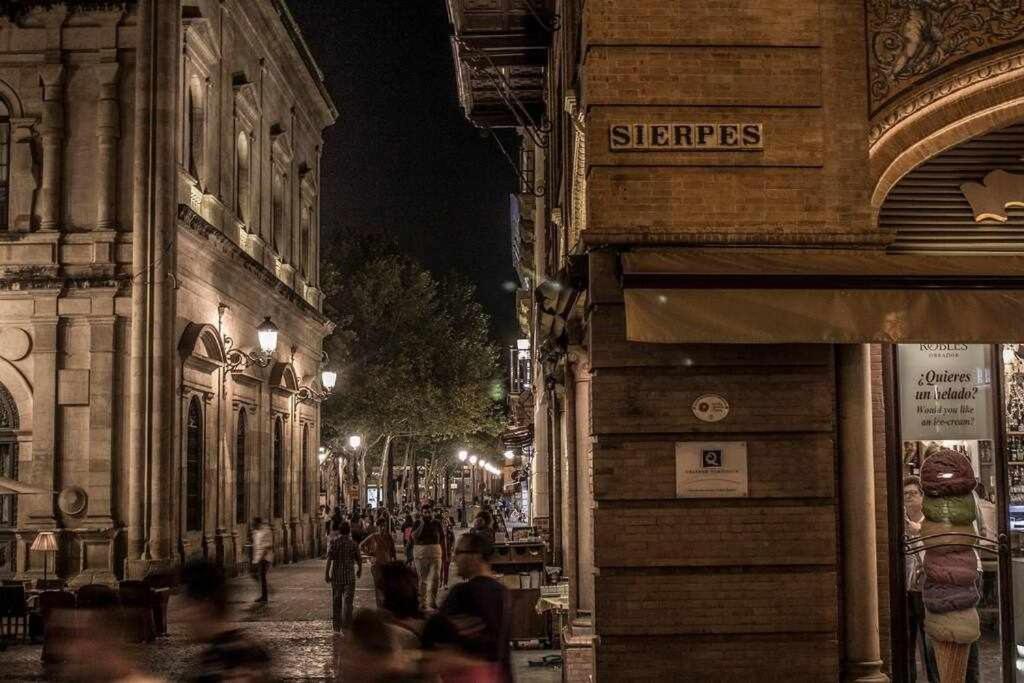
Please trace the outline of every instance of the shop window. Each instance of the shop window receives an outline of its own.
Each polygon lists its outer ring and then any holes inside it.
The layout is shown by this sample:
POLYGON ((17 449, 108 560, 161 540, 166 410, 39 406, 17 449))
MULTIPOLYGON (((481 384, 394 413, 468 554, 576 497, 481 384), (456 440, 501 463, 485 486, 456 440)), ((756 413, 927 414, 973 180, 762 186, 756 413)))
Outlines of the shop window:
MULTIPOLYGON (((9 391, 0 383, 0 476, 14 479, 18 479, 18 451, 17 432, 19 428, 19 416, 15 402, 9 391)), ((0 495, 0 528, 12 528, 17 526, 17 496, 13 494, 0 495)))
POLYGON ((202 529, 203 513, 203 484, 204 440, 203 411, 201 403, 198 397, 193 397, 189 403, 187 415, 186 440, 186 531, 198 531, 202 529))
POLYGON ((236 523, 243 524, 247 521, 247 473, 246 450, 247 421, 245 407, 239 410, 236 429, 235 452, 236 463, 235 484, 235 501, 236 523))
POLYGON ((236 210, 239 220, 249 227, 251 220, 251 154, 249 137, 247 133, 241 132, 238 136, 236 144, 236 210))
POLYGON ((9 188, 11 133, 9 110, 5 102, 0 98, 0 230, 8 230, 9 188))
POLYGON ((277 417, 274 422, 272 464, 273 498, 273 516, 280 519, 283 515, 284 499, 284 427, 282 417, 277 417))
POLYGON ((187 149, 187 167, 189 171, 197 180, 201 180, 201 172, 203 168, 205 132, 205 113, 203 85, 198 77, 192 77, 187 93, 188 124, 187 129, 188 140, 187 149))

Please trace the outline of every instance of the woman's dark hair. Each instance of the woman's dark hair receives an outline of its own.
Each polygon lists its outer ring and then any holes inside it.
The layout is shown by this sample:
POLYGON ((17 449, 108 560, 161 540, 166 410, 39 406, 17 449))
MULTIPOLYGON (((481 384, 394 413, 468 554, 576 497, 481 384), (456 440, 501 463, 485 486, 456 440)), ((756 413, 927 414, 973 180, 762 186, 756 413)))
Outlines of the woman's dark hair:
POLYGON ((479 554, 485 561, 490 559, 493 552, 493 544, 483 535, 474 531, 470 531, 469 533, 465 534, 460 538, 459 542, 464 544, 464 551, 471 554, 479 554))
POLYGON ((223 569, 206 559, 196 559, 188 562, 182 570, 181 575, 182 585, 184 594, 192 600, 207 604, 218 616, 227 613, 228 597, 228 585, 223 569))
POLYGON ((920 477, 913 475, 906 475, 903 480, 903 486, 905 490, 908 487, 912 486, 917 488, 919 492, 923 492, 922 485, 920 477))
POLYGON ((338 521, 333 524, 334 529, 340 533, 343 536, 349 535, 351 532, 351 526, 349 522, 343 521, 338 521))
POLYGON ((364 608, 357 611, 353 618, 351 630, 356 644, 367 653, 382 656, 391 654, 395 649, 391 639, 391 633, 385 621, 378 611, 364 608))
POLYGON ((382 607, 398 618, 416 618, 420 616, 418 589, 418 577, 414 570, 401 561, 391 561, 380 566, 380 583, 378 587, 382 594, 382 607))

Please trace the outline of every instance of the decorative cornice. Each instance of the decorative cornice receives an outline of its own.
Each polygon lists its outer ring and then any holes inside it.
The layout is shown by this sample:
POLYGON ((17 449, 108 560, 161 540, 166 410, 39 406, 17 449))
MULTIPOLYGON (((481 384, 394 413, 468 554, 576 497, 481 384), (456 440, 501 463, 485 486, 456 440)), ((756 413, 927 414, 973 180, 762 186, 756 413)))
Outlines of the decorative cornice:
POLYGON ((1008 45, 1024 36, 1024 15, 1020 10, 1020 0, 868 0, 867 5, 869 75, 872 112, 882 110, 903 93, 974 56, 1008 45))
POLYGON ((1024 69, 1024 46, 1020 46, 1013 52, 1009 54, 1004 53, 964 71, 959 72, 919 90, 914 91, 910 97, 897 101, 874 117, 869 134, 869 143, 872 147, 891 130, 903 121, 941 100, 956 94, 981 82, 1013 74, 1024 69))
POLYGON ((254 276, 265 286, 315 320, 325 326, 331 322, 293 290, 281 281, 258 261, 249 255, 219 230, 200 216, 187 205, 178 204, 178 218, 183 226, 200 235, 216 245, 221 251, 254 276))

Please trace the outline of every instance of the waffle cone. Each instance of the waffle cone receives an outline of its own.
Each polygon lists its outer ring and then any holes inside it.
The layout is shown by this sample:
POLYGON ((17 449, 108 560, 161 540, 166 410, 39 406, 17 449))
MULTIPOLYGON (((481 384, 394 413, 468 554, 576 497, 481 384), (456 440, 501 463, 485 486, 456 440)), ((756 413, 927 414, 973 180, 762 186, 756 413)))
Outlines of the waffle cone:
POLYGON ((934 641, 935 657, 941 683, 965 683, 968 662, 971 645, 942 641, 934 641))

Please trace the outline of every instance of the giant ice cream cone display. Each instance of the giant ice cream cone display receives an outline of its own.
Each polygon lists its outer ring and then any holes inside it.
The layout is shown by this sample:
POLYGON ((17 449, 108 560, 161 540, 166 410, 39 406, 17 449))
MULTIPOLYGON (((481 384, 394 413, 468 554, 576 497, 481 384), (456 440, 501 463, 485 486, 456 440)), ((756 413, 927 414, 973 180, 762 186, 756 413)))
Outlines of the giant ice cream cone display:
POLYGON ((977 482, 968 457, 953 450, 940 449, 930 455, 922 465, 921 480, 925 501, 923 507, 925 518, 921 530, 925 551, 922 595, 925 606, 925 630, 933 644, 941 683, 965 683, 970 646, 980 638, 980 623, 977 608, 979 594, 976 551, 958 544, 971 544, 970 536, 944 536, 926 538, 938 534, 974 534, 977 515, 973 494, 977 482))

